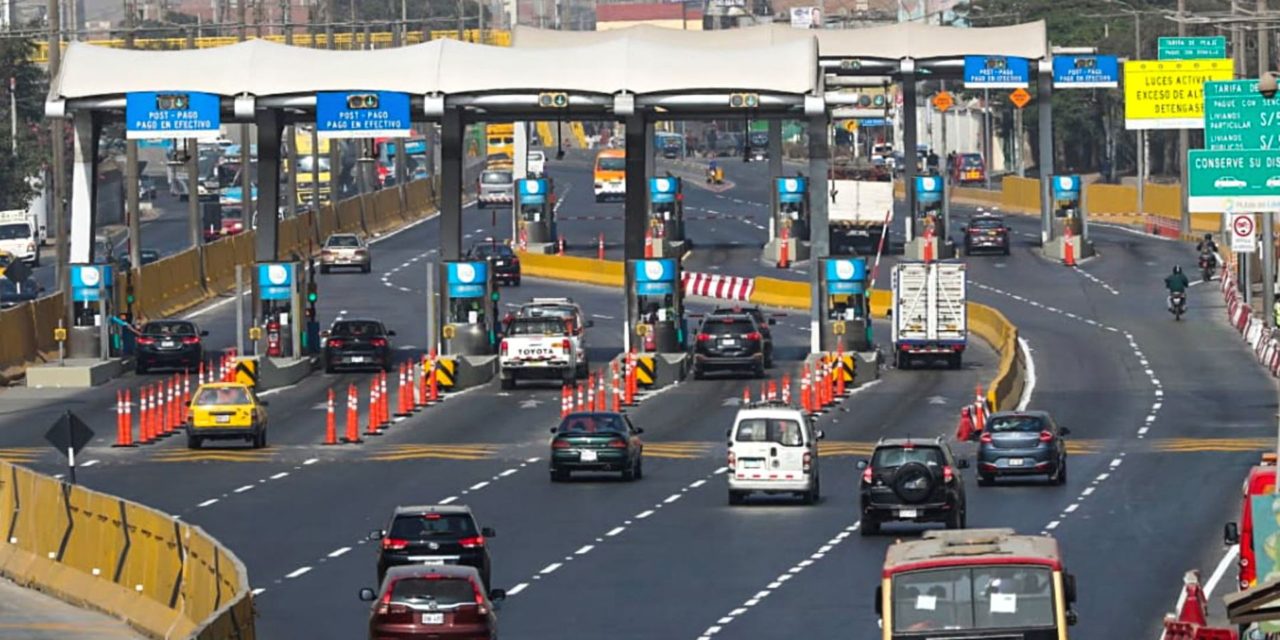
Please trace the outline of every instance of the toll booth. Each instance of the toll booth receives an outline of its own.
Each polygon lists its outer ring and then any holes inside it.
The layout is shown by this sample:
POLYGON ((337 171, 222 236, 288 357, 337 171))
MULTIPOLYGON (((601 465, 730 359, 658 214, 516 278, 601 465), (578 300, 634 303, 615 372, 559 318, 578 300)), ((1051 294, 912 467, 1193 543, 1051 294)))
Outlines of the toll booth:
POLYGON ((495 353, 499 339, 498 293, 492 273, 486 261, 449 261, 444 263, 446 286, 442 288, 441 299, 442 320, 440 342, 444 355, 491 355, 495 353))
POLYGON ((775 187, 772 194, 772 199, 774 237, 783 238, 792 238, 801 241, 810 238, 809 224, 810 218, 808 178, 800 175, 793 177, 779 177, 774 180, 775 187))
POLYGON ((683 354, 686 331, 679 261, 674 258, 628 260, 626 272, 627 290, 627 317, 628 345, 637 352, 652 353, 674 353, 683 354))
POLYGON ((516 181, 517 195, 515 206, 517 237, 526 246, 540 246, 544 248, 553 246, 558 239, 555 215, 555 207, 554 182, 549 178, 523 178, 516 181))
POLYGON ((256 269, 255 287, 258 306, 256 317, 260 319, 265 350, 256 351, 272 358, 300 358, 302 349, 302 334, 306 329, 302 316, 301 285, 301 270, 298 262, 259 262, 256 269))
POLYGON ((869 293, 870 287, 866 258, 820 258, 821 264, 818 272, 820 292, 819 301, 820 351, 837 351, 839 344, 847 352, 872 350, 872 329, 869 293))
POLYGON ((1077 260, 1093 255, 1093 248, 1088 239, 1087 217, 1080 177, 1076 175, 1053 175, 1050 180, 1052 204, 1050 222, 1052 235, 1045 247, 1046 253, 1051 257, 1063 260, 1070 264, 1077 260), (1067 251, 1066 244, 1071 245, 1071 252, 1067 251))
POLYGON ((649 179, 648 206, 648 223, 649 234, 652 240, 652 251, 655 258, 670 255, 682 255, 685 241, 683 214, 683 183, 680 178, 671 176, 653 178, 649 179))
POLYGON ((114 294, 114 275, 112 266, 105 264, 82 265, 71 265, 69 272, 73 305, 73 323, 67 333, 67 356, 74 358, 105 358, 110 356, 110 345, 115 343, 114 334, 119 330, 117 324, 112 322, 114 294))
POLYGON ((952 257, 954 250, 954 244, 950 242, 947 233, 944 181, 942 177, 930 175, 917 175, 914 182, 916 208, 912 215, 907 219, 904 231, 907 241, 904 254, 910 259, 927 261, 952 257))

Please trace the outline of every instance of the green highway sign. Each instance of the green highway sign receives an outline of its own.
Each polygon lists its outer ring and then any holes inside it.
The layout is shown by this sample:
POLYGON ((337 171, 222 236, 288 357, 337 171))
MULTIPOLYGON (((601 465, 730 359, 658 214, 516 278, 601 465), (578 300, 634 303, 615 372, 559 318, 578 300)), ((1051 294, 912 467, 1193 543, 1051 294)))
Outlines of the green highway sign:
POLYGON ((1158 60, 1190 60, 1219 59, 1228 58, 1226 36, 1208 36, 1206 37, 1159 37, 1158 42, 1158 60))
POLYGON ((1258 94, 1256 80, 1234 80, 1230 81, 1210 81, 1204 83, 1204 115, 1205 147, 1212 150, 1252 149, 1271 150, 1280 150, 1280 99, 1265 99, 1258 94))
POLYGON ((1194 212, 1255 212, 1280 211, 1280 151, 1248 150, 1223 150, 1193 149, 1189 152, 1189 209, 1194 212))

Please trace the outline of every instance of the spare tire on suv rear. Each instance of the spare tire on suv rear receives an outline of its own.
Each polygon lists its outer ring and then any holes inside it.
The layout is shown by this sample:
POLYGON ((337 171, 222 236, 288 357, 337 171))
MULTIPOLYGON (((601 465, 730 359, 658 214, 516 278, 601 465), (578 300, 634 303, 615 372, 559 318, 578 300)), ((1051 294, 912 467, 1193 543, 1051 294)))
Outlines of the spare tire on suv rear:
POLYGON ((925 502, 932 494, 937 482, 936 474, 925 464, 918 462, 909 462, 899 467, 895 472, 889 483, 895 493, 905 504, 916 504, 925 502))

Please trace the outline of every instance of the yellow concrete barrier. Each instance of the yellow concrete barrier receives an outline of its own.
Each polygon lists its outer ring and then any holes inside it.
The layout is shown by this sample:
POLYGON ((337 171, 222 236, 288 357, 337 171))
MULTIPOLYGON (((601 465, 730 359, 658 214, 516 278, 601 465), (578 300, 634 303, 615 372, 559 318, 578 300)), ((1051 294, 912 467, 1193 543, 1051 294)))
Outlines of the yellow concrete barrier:
POLYGON ((0 541, 0 574, 24 586, 37 589, 74 604, 119 617, 150 638, 239 638, 251 640, 255 637, 253 603, 244 566, 234 555, 199 528, 142 505, 73 485, 0 461, 0 524, 6 537, 0 541))
POLYGON ((520 252, 522 274, 526 276, 537 277, 614 287, 622 287, 625 281, 623 263, 619 261, 603 261, 581 257, 546 255, 520 252))
POLYGON ((1040 180, 1029 178, 1022 178, 1014 176, 1005 176, 1002 180, 1002 189, 1003 194, 1001 206, 1007 210, 1023 212, 1040 212, 1040 180))

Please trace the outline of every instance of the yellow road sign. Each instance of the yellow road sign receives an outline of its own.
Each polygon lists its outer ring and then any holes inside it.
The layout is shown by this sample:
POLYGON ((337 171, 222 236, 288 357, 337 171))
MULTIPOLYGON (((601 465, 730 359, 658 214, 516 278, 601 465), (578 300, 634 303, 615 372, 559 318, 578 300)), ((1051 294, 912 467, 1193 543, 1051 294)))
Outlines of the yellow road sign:
POLYGON ((844 121, 843 127, 847 132, 852 133, 856 132, 858 128, 859 124, 857 120, 852 119, 844 121))
POLYGON ((832 323, 832 330, 833 334, 838 336, 846 334, 846 323, 843 321, 836 321, 832 323))
POLYGON ((262 329, 256 326, 251 326, 248 330, 248 336, 251 341, 257 341, 261 339, 262 329))
POLYGON ((445 325, 442 330, 442 334, 445 339, 453 339, 456 334, 456 330, 454 326, 450 324, 451 325, 445 325))
POLYGON ((67 332, 66 328, 60 327, 54 328, 54 337, 55 341, 62 342, 66 341, 67 337, 67 332))
POLYGON ((1203 82, 1232 80, 1234 76, 1232 60, 1228 59, 1209 60, 1157 61, 1129 61, 1124 64, 1125 129, 1203 129, 1204 101, 1203 82))

